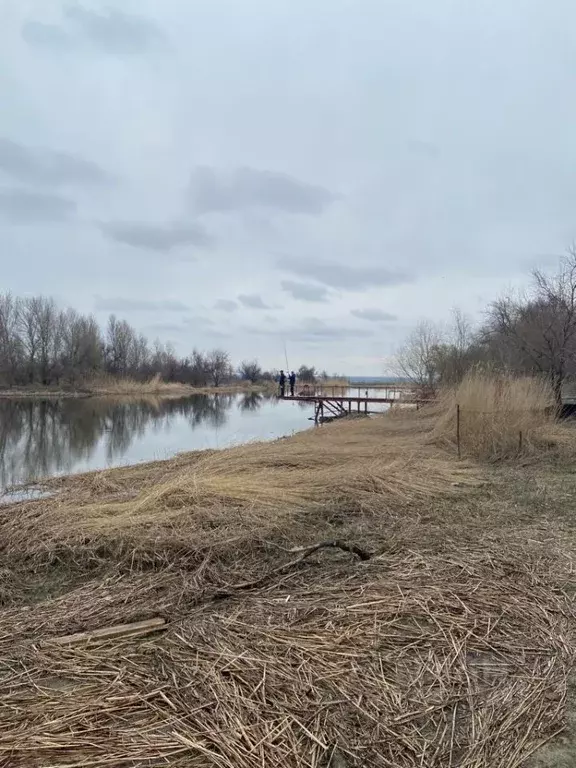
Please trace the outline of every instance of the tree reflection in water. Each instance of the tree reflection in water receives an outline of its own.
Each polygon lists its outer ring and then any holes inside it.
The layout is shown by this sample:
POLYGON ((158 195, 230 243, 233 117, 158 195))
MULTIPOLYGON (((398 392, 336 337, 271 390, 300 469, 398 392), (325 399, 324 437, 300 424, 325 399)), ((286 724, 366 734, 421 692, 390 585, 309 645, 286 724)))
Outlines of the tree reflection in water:
POLYGON ((103 398, 48 400, 0 400, 0 490, 17 483, 26 482, 51 475, 71 472, 79 464, 88 464, 99 445, 103 445, 107 463, 111 464, 124 455, 135 439, 142 437, 148 429, 156 433, 169 430, 175 420, 184 418, 193 430, 204 427, 212 430, 225 425, 231 409, 237 404, 242 413, 255 411, 270 398, 251 393, 244 395, 196 395, 191 397, 175 399, 115 400, 103 398))

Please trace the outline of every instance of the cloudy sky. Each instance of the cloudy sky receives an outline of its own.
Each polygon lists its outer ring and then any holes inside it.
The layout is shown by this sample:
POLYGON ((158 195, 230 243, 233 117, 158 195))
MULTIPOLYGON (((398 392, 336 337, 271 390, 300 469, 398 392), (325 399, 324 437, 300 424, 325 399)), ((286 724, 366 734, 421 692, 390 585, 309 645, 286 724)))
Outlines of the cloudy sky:
POLYGON ((303 362, 350 374, 383 374, 395 349, 419 317, 445 320, 454 305, 477 317, 486 303, 511 285, 521 285, 534 265, 551 268, 576 235, 575 45, 576 6, 569 0, 258 0, 69 0, 0 0, 0 289, 23 295, 43 292, 102 319, 114 311, 150 336, 173 341, 179 352, 222 345, 237 359, 258 356, 267 366, 283 366, 286 343, 291 366, 303 362))

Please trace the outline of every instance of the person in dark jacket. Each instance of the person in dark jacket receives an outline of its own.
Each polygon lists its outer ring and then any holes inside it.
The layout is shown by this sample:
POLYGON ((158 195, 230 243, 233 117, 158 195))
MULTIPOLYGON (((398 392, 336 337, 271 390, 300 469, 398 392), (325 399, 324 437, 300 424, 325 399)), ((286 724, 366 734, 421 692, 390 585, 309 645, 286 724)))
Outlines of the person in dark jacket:
POLYGON ((282 369, 280 372, 278 381, 279 385, 279 397, 282 398, 285 396, 286 377, 284 372, 282 369))
POLYGON ((294 398, 295 392, 296 374, 292 371, 289 376, 290 396, 294 398))

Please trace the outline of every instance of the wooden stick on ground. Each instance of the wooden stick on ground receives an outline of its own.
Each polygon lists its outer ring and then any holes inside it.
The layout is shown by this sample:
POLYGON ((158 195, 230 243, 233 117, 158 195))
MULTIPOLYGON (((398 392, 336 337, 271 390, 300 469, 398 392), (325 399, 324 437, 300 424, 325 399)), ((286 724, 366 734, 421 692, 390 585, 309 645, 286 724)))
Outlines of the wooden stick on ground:
POLYGON ((166 623, 164 619, 160 618, 153 619, 126 624, 121 624, 89 631, 59 637, 51 638, 42 642, 42 644, 74 645, 86 642, 107 640, 109 639, 131 637, 157 631, 166 627, 166 623))
POLYGON ((364 561, 368 560, 372 557, 370 553, 353 544, 349 544, 340 540, 330 540, 319 542, 310 546, 285 549, 275 544, 273 545, 291 554, 298 554, 298 557, 275 568, 255 580, 231 585, 227 589, 216 592, 212 599, 221 599, 232 596, 235 592, 255 588, 260 586, 274 576, 283 573, 304 560, 312 554, 323 548, 336 548, 356 555, 360 559, 364 561))

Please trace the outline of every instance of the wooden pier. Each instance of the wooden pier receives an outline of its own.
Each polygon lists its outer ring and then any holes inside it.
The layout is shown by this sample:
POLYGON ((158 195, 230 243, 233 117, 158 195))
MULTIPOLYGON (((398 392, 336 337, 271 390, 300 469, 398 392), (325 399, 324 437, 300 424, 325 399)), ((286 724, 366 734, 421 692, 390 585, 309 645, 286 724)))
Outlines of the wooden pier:
POLYGON ((417 407, 425 401, 412 396, 406 396, 406 392, 399 398, 396 391, 386 391, 384 397, 374 396, 360 396, 321 394, 298 394, 293 396, 287 395, 279 399, 300 402, 309 402, 314 404, 314 422, 321 422, 328 418, 338 418, 355 413, 362 413, 366 415, 370 413, 369 404, 388 405, 413 405, 417 407))

